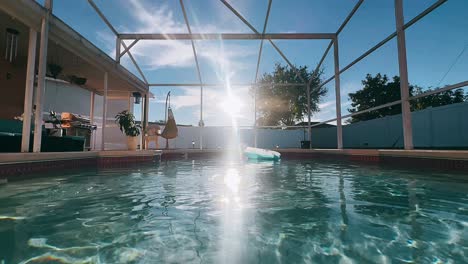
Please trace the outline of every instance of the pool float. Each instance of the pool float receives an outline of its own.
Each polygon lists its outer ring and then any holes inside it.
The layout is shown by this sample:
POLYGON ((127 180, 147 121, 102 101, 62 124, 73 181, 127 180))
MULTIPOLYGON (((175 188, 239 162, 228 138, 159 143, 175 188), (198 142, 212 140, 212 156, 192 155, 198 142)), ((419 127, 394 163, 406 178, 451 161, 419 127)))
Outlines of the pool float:
POLYGON ((282 155, 278 152, 270 150, 258 148, 247 147, 246 149, 245 147, 244 153, 247 157, 248 159, 257 160, 279 160, 281 156, 282 155))

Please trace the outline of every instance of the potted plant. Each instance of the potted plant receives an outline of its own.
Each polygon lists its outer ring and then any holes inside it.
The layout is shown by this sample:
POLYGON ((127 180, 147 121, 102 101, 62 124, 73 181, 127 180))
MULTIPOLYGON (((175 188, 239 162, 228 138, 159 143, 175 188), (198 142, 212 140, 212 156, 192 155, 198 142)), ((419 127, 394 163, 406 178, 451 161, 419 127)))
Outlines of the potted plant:
POLYGON ((48 75, 49 75, 55 79, 57 79, 58 75, 62 72, 62 67, 59 65, 51 63, 52 64, 48 64, 48 75))
POLYGON ((136 124, 134 115, 127 110, 125 110, 115 115, 115 120, 118 125, 120 129, 127 137, 127 145, 129 150, 136 150, 137 148, 138 141, 138 137, 140 134, 140 129, 138 125, 136 124))
POLYGON ((87 80, 87 78, 81 77, 75 75, 71 75, 70 77, 69 75, 69 79, 71 83, 76 84, 81 86, 86 84, 87 80))

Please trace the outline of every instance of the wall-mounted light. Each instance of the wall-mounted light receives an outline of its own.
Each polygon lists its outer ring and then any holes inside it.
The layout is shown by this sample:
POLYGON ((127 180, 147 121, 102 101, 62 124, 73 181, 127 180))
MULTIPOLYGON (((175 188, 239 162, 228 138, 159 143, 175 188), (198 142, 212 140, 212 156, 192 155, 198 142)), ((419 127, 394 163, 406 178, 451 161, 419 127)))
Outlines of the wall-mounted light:
POLYGON ((17 57, 18 45, 18 39, 19 31, 15 29, 11 28, 7 28, 6 31, 6 43, 5 48, 6 46, 5 55, 5 59, 11 63, 17 57))
POLYGON ((137 92, 133 92, 132 94, 134 98, 134 103, 136 104, 140 104, 141 100, 141 93, 137 92))

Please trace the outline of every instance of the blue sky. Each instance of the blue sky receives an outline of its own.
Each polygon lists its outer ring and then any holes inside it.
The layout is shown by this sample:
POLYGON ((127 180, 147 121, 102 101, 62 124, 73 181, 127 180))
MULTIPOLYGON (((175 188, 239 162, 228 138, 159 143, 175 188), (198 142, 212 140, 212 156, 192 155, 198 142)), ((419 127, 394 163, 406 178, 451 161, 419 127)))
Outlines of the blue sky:
MULTIPOLYGON (((460 82, 468 80, 468 50, 456 61, 456 57, 468 43, 467 0, 448 0, 445 4, 407 30, 408 64, 410 83, 427 88, 460 82), (449 67, 456 62, 450 72, 442 79, 449 67)), ((179 1, 175 0, 94 0, 98 6, 119 32, 166 33, 187 33, 179 1)), ((335 32, 358 0, 327 0, 277 0, 273 2, 267 32, 273 33, 284 32, 335 32)), ((260 41, 196 41, 203 81, 220 83, 227 78, 232 82, 250 83, 254 81, 256 63, 260 41)), ((194 83, 198 82, 190 41, 148 41, 139 41, 132 50, 150 83, 194 83)), ((366 0, 339 37, 340 45, 340 66, 345 66, 395 30, 394 0, 366 0)), ((86 0, 68 1, 55 0, 54 13, 109 55, 114 56, 115 37, 90 6, 86 0)), ((185 0, 185 5, 193 32, 211 33, 252 32, 218 0, 185 0)), ((361 81, 367 73, 375 74, 379 72, 392 76, 398 74, 397 47, 394 39, 343 74, 341 78, 342 98, 342 111, 345 115, 350 104, 347 94, 360 89, 361 81)), ((155 87, 151 89, 155 96, 150 105, 150 120, 164 119, 164 95, 170 90, 173 96, 171 102, 178 123, 197 125, 199 118, 199 87, 155 87)), ((314 69, 328 44, 328 40, 284 40, 275 42, 295 65, 306 65, 314 69)), ((206 87, 205 91, 204 112, 206 125, 231 125, 230 117, 222 110, 222 102, 228 92, 225 87, 206 87)), ((262 31, 268 0, 229 0, 230 4, 240 12, 258 31, 262 31)), ((253 99, 248 93, 248 87, 233 87, 231 93, 238 97, 241 108, 238 122, 243 125, 253 125, 253 99)), ((313 116, 313 120, 325 120, 335 117, 334 81, 326 85, 330 93, 322 100, 321 111, 313 116)), ((276 62, 286 63, 269 43, 265 44, 259 73, 271 72, 276 62)), ((435 0, 404 0, 404 20, 408 21, 435 2, 435 0)), ((324 80, 333 75, 333 58, 330 53, 324 64, 324 80)), ((140 76, 127 57, 122 62, 129 70, 140 76)), ((140 110, 135 109, 138 118, 140 110)))

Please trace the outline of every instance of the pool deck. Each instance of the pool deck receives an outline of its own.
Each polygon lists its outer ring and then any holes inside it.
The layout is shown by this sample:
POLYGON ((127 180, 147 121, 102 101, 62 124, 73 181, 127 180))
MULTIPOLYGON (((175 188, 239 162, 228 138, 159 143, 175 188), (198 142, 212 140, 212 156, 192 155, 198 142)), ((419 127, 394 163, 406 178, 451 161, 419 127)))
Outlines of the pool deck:
POLYGON ((158 150, 141 150, 137 151, 96 151, 78 152, 22 153, 0 153, 0 179, 10 179, 31 174, 45 173, 52 171, 61 171, 66 172, 74 169, 91 168, 125 167, 143 163, 157 162, 160 161, 162 152, 158 150))
MULTIPOLYGON (((90 168, 106 168, 134 166, 138 164, 156 162, 162 160, 168 160, 206 158, 219 158, 225 151, 220 149, 173 149, 170 150, 111 151, 70 152, 52 153, 0 153, 0 183, 27 175, 53 171, 65 172, 73 169, 90 168)), ((413 168, 460 170, 468 172, 468 151, 438 150, 396 150, 374 149, 346 149, 342 150, 330 149, 277 149, 282 155, 282 159, 319 159, 342 160, 365 163, 384 164, 402 166, 413 168)))

